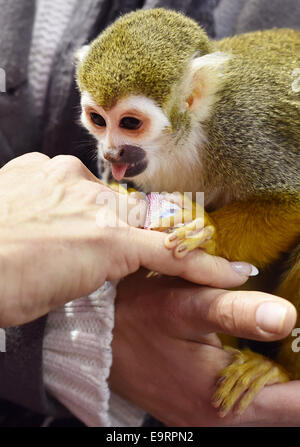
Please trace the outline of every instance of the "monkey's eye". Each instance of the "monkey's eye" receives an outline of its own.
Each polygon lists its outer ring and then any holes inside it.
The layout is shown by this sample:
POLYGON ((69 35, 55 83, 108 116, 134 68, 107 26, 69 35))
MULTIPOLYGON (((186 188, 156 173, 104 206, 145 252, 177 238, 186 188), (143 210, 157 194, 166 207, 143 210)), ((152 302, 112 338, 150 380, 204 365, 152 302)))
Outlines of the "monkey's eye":
POLYGON ((90 112, 90 117, 94 124, 101 127, 105 127, 106 125, 106 123, 103 117, 99 114, 92 112, 91 114, 90 112))
POLYGON ((142 121, 136 118, 132 117, 124 117, 120 122, 120 127, 123 128, 131 130, 135 130, 140 128, 142 124, 142 121))

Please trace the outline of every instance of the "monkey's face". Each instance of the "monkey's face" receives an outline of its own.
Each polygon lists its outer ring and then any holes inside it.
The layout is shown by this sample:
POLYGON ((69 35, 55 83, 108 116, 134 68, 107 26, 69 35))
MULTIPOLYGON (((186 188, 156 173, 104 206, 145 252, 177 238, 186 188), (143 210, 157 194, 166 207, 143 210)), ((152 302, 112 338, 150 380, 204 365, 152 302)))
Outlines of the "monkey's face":
POLYGON ((96 104, 88 93, 84 92, 82 96, 82 112, 81 119, 83 124, 94 136, 98 143, 98 153, 99 157, 106 160, 111 163, 113 177, 120 182, 123 178, 137 180, 138 183, 143 184, 143 178, 151 175, 150 171, 156 171, 157 163, 161 162, 163 135, 167 136, 170 124, 167 118, 159 107, 151 99, 141 96, 133 96, 120 100, 115 106, 108 110, 96 104))
POLYGON ((216 95, 222 82, 221 68, 229 57, 219 52, 212 53, 213 48, 206 33, 195 22, 180 14, 169 10, 155 9, 139 11, 126 15, 118 20, 95 39, 90 45, 86 45, 76 52, 77 69, 76 78, 82 97, 82 123, 97 139, 99 156, 111 163, 113 176, 119 181, 124 178, 132 180, 145 191, 174 191, 178 188, 187 191, 191 190, 192 177, 197 177, 200 149, 206 139, 201 125, 210 115, 216 99, 216 95))

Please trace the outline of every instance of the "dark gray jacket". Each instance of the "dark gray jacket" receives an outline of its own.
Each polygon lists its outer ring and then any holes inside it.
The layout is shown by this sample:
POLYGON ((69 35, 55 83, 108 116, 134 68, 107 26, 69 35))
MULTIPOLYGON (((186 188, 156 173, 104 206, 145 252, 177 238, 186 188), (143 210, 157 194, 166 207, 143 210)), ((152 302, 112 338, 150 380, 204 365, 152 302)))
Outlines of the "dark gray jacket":
MULTIPOLYGON (((211 37, 222 37, 230 34, 262 28, 280 27, 284 26, 299 27, 300 21, 300 6, 298 0, 264 2, 260 0, 86 0, 77 0, 76 10, 65 33, 55 57, 43 116, 41 121, 35 116, 31 93, 28 86, 28 60, 35 9, 35 0, 0 0, 0 67, 5 70, 7 78, 7 93, 0 93, 0 166, 17 156, 30 151, 37 150, 51 156, 61 153, 78 155, 95 173, 96 168, 93 164, 93 140, 78 126, 79 97, 74 82, 72 58, 75 49, 94 38, 99 32, 121 14, 137 9, 164 6, 182 11, 202 24, 211 37)), ((59 406, 53 403, 46 394, 42 378, 42 348, 43 334, 46 317, 29 324, 7 330, 7 353, 0 353, 0 398, 14 402, 45 414, 59 414, 59 406)))

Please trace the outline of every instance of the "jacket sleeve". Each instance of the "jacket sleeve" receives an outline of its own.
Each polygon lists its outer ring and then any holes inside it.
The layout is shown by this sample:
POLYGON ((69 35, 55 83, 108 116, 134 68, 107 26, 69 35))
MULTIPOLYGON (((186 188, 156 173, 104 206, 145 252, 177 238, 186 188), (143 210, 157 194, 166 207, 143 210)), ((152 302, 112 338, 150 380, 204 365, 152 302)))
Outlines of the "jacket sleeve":
POLYGON ((0 0, 0 53, 1 57, 0 62, 0 67, 5 73, 4 91, 0 92, 0 167, 13 158, 20 155, 37 149, 37 140, 39 131, 35 115, 32 97, 28 83, 28 76, 27 67, 35 7, 35 0, 7 2, 6 0, 0 0), (16 132, 16 125, 18 129, 16 132))
POLYGON ((62 416, 68 414, 65 409, 46 393, 43 381, 42 354, 42 349, 45 325, 47 317, 43 317, 31 323, 5 330, 5 352, 0 352, 0 398, 12 402, 30 409, 38 413, 56 416, 62 416))

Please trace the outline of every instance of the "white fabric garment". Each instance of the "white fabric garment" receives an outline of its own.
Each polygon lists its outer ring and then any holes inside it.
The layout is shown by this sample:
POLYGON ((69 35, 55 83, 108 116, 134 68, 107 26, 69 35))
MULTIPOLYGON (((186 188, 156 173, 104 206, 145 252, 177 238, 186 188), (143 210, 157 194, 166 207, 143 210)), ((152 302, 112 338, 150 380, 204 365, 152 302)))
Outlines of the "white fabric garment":
POLYGON ((43 352, 44 380, 48 390, 76 416, 88 426, 102 426, 129 427, 140 426, 146 413, 110 392, 107 382, 112 361, 111 345, 114 322, 114 301, 116 293, 116 287, 107 281, 100 289, 89 296, 76 300, 49 314, 45 331, 43 352))
POLYGON ((52 312, 48 316, 44 337, 43 350, 44 381, 49 391, 56 397, 80 419, 86 424, 92 426, 109 426, 108 413, 109 389, 107 384, 112 358, 110 346, 112 337, 115 289, 110 283, 106 283, 103 287, 90 296, 78 299, 52 312))

